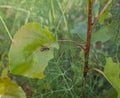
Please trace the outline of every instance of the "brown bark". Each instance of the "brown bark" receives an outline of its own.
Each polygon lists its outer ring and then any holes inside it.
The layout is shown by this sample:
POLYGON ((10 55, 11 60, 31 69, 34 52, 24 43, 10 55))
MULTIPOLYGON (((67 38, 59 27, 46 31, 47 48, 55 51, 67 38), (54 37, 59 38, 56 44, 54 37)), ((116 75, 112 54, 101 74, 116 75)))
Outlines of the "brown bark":
POLYGON ((88 24, 87 37, 86 46, 85 51, 85 55, 84 59, 85 57, 84 66, 84 78, 86 78, 89 67, 88 69, 88 62, 89 58, 90 46, 91 42, 90 44, 91 40, 92 32, 92 0, 89 0, 88 7, 88 24))

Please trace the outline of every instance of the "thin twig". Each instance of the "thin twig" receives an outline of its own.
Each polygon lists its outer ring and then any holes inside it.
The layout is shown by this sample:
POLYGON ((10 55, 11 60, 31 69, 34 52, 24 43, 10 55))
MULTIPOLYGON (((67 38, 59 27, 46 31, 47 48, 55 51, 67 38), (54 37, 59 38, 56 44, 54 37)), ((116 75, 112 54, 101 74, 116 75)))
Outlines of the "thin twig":
POLYGON ((71 40, 58 40, 58 42, 70 42, 75 43, 78 47, 79 45, 81 49, 85 50, 86 49, 82 46, 83 45, 75 41, 71 40))
POLYGON ((108 7, 112 1, 113 0, 109 0, 102 10, 101 11, 93 22, 92 24, 95 25, 99 19, 100 17, 108 7))
POLYGON ((100 73, 105 77, 106 77, 104 73, 99 69, 94 67, 93 67, 88 69, 90 70, 88 71, 92 70, 96 71, 100 73))

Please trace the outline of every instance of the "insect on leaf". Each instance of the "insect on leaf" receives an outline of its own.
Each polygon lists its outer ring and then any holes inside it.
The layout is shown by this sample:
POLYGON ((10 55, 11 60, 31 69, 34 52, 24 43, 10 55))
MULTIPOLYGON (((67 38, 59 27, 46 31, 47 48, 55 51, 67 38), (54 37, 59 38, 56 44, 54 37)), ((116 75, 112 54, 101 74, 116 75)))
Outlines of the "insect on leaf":
POLYGON ((29 23, 25 25, 14 35, 13 42, 11 45, 9 53, 9 64, 10 72, 13 74, 26 76, 32 78, 39 78, 39 79, 44 77, 45 76, 43 72, 48 64, 49 60, 53 58, 54 56, 53 57, 54 48, 59 48, 55 38, 52 33, 47 29, 49 28, 41 28, 39 24, 37 23, 29 23))

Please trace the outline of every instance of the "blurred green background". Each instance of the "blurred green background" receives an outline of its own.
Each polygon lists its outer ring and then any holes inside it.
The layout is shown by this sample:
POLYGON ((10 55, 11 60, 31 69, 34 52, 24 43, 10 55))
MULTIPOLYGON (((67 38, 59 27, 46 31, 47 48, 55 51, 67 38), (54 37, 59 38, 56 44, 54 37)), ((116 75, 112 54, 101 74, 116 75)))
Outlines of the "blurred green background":
MULTIPOLYGON (((88 0, 0 0, 0 18, 1 16, 0 25, 0 74, 4 68, 8 67, 8 54, 11 42, 11 41, 5 28, 7 28, 12 36, 25 24, 29 22, 36 22, 40 23, 42 27, 47 26, 53 32, 57 39, 63 39, 74 40, 84 45, 85 43, 87 28, 87 6, 88 0), (4 21, 5 25, 4 26, 2 21, 4 21)), ((9 74, 11 78, 17 82, 21 86, 25 92, 28 98, 81 98, 83 89, 82 86, 83 65, 84 59, 83 51, 76 46, 72 43, 59 43, 60 47, 60 50, 55 50, 54 59, 50 60, 49 64, 45 71, 46 77, 40 80, 36 79, 32 79, 20 76, 17 76, 9 74)), ((119 60, 120 62, 120 4, 120 0, 115 0, 101 17, 97 24, 94 26, 93 33, 98 32, 99 29, 99 34, 94 34, 94 39, 91 45, 90 62, 90 66, 96 66, 102 70, 105 63, 105 57, 112 57, 114 61, 119 60), (107 27, 103 29, 104 26, 111 24, 112 23, 112 29, 114 33, 111 39, 111 34, 106 37, 103 33, 111 31, 111 27, 107 27), (95 62, 97 59, 97 65, 95 62)), ((117 98, 113 95, 116 94, 112 87, 102 75, 96 72, 90 71, 88 76, 85 93, 86 97, 84 98, 117 98)), ((93 8, 93 21, 95 18, 108 0, 95 0, 93 8)))

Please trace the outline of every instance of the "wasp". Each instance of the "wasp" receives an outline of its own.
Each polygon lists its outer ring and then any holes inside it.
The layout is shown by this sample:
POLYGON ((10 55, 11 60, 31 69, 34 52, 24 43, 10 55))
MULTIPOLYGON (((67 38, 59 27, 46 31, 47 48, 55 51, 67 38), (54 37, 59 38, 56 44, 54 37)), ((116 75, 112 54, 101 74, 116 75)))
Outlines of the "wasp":
POLYGON ((48 50, 49 50, 51 49, 46 46, 42 46, 40 50, 42 52, 48 50))

